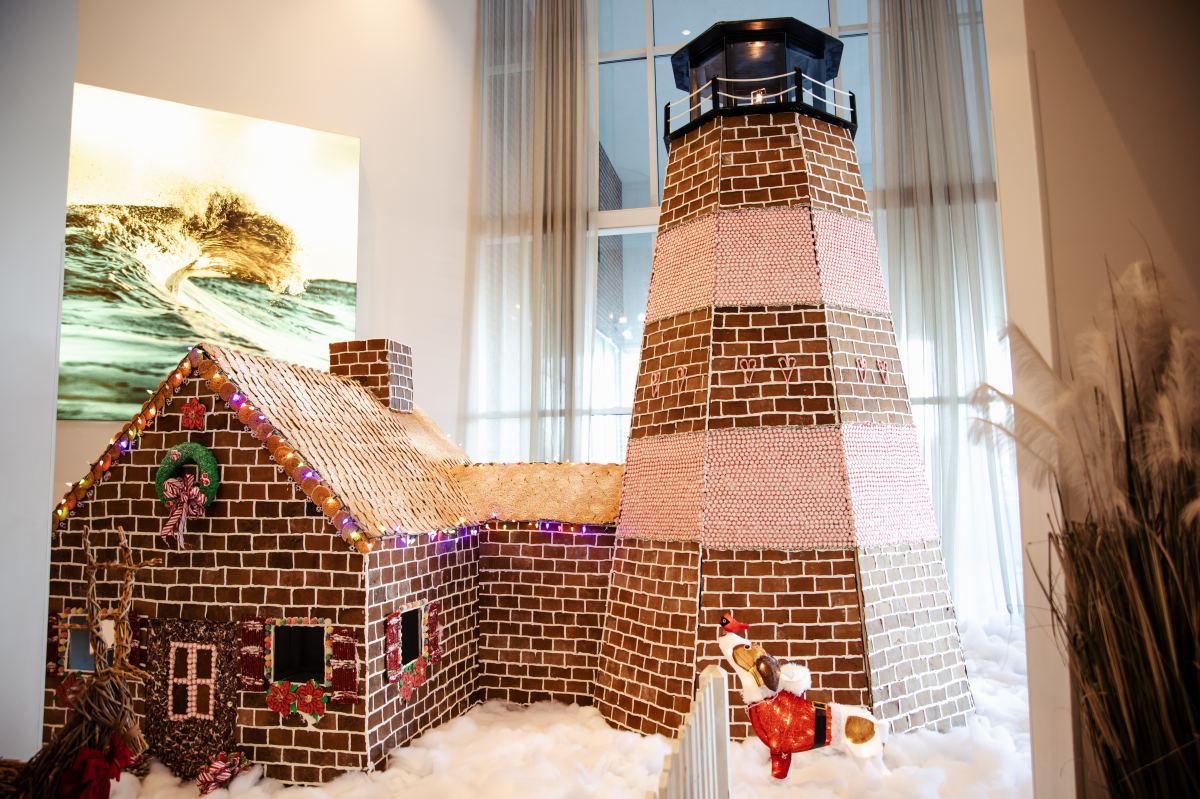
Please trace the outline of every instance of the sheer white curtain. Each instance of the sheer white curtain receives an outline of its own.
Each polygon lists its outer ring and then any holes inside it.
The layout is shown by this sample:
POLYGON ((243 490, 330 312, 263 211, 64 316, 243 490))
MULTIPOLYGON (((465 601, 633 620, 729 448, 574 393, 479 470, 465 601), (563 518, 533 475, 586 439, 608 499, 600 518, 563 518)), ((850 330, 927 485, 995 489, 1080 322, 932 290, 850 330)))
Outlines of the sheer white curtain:
POLYGON ((465 393, 466 451, 476 461, 577 461, 587 435, 595 276, 596 169, 593 103, 595 72, 593 11, 586 0, 480 0, 472 201, 473 227, 468 286, 465 393))
POLYGON ((871 0, 870 20, 876 227, 916 419, 924 440, 924 454, 955 602, 962 614, 980 615, 1021 609, 1021 555, 1015 490, 1015 462, 1010 452, 969 441, 970 420, 976 413, 966 398, 981 381, 1011 385, 1010 359, 1000 337, 1006 317, 980 0, 871 0))

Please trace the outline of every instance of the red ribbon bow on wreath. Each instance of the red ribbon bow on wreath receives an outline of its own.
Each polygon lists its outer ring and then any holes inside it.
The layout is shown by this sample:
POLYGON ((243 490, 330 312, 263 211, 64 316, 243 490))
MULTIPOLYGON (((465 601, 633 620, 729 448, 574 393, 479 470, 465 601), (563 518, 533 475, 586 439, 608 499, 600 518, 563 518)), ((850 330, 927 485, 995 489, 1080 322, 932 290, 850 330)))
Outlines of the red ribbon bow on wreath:
POLYGON ((121 735, 113 732, 107 754, 85 747, 80 750, 73 767, 63 772, 60 782, 60 796, 66 799, 107 799, 110 794, 110 780, 115 779, 119 780, 122 771, 132 763, 131 755, 121 735))
POLYGON ((174 533, 180 550, 185 548, 183 537, 188 517, 200 517, 204 515, 206 497, 190 474, 166 480, 163 486, 164 501, 172 511, 159 534, 166 543, 170 534, 174 533))

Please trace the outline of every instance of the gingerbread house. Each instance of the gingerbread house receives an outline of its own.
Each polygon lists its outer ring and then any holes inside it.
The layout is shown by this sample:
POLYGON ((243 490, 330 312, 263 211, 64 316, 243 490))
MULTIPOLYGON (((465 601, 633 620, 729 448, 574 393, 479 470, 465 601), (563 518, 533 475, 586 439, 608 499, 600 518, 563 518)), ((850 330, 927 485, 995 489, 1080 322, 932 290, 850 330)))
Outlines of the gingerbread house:
MULTIPOLYGON (((162 558, 162 564, 142 571, 133 597, 140 650, 133 656, 155 677, 137 695, 151 752, 183 777, 193 777, 217 752, 238 750, 287 783, 315 783, 383 762, 388 751, 485 698, 532 699, 591 696, 608 564, 584 543, 611 537, 620 481, 620 466, 469 467, 462 452, 413 401, 410 351, 392 341, 374 340, 332 344, 330 373, 201 344, 192 349, 56 508, 52 552, 45 736, 62 723, 73 683, 95 663, 84 635, 59 628, 84 612, 82 529, 102 555, 116 545, 116 527, 124 528, 139 559, 162 558), (523 654, 510 623, 540 628, 523 654)), ((115 583, 101 586, 102 598, 115 598, 115 583)))

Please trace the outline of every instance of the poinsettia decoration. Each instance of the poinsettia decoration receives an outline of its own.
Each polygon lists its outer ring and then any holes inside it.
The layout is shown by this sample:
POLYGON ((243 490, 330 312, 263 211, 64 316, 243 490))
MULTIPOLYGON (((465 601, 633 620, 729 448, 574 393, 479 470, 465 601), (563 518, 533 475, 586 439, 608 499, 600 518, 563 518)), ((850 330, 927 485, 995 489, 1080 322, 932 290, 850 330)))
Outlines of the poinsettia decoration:
POLYGON ((266 702, 269 708, 285 716, 290 714, 295 697, 291 683, 287 681, 280 681, 272 684, 266 698, 266 702))
POLYGON ((75 700, 83 688, 83 683, 80 677, 81 673, 77 671, 68 673, 55 689, 56 695, 56 703, 61 707, 73 707, 75 700))
POLYGON ((197 398, 193 398, 182 406, 181 411, 181 425, 186 428, 200 431, 204 431, 204 423, 206 408, 197 398))
POLYGON ((414 665, 414 672, 416 676, 416 685, 422 685, 426 680, 426 675, 427 665, 424 657, 418 657, 414 665))
POLYGON ((295 686, 287 681, 276 682, 271 685, 266 700, 268 707, 284 716, 296 713, 304 715, 314 722, 324 715, 329 698, 323 687, 310 679, 306 684, 295 686))
POLYGON ((297 711, 315 718, 325 714, 324 695, 324 690, 311 679, 306 685, 298 687, 295 694, 295 706, 297 711))

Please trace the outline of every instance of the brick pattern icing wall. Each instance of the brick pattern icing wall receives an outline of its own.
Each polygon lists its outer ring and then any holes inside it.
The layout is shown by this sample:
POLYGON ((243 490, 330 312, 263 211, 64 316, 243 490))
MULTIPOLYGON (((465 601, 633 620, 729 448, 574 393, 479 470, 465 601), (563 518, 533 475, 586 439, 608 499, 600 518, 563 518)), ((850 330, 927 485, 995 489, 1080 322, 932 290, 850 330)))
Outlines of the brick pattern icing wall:
POLYGON ((330 343, 330 373, 350 377, 368 388, 393 411, 412 413, 414 405, 414 393, 412 363, 412 352, 410 346, 386 339, 373 339, 330 343))
POLYGON ((399 538, 381 538, 369 557, 367 672, 368 743, 370 760, 378 770, 386 767, 386 754, 422 733, 463 713, 472 705, 478 681, 479 616, 478 612, 479 540, 477 534, 465 531, 452 538, 402 545, 399 538), (414 688, 408 702, 402 697, 402 682, 387 682, 385 618, 392 613, 404 609, 405 603, 439 601, 439 644, 443 654, 441 663, 427 665, 427 682, 414 688))
MULTIPOLYGON (((163 564, 140 571, 134 590, 134 610, 144 618, 202 620, 235 624, 242 616, 331 618, 335 626, 352 629, 358 637, 359 691, 365 687, 367 578, 364 556, 351 551, 295 484, 276 465, 267 451, 202 380, 192 376, 144 432, 140 448, 121 457, 74 509, 67 531, 55 534, 51 551, 49 611, 83 606, 86 589, 83 571, 82 529, 91 526, 99 560, 114 558, 117 525, 128 533, 135 561, 162 557, 163 564), (188 441, 199 443, 214 453, 220 468, 220 490, 203 517, 188 519, 185 541, 195 548, 181 551, 158 536, 168 512, 157 497, 154 482, 158 467, 171 446, 188 441), (203 433, 180 426, 182 404, 196 398, 207 408, 203 433)), ((265 692, 237 691, 236 745, 273 778, 296 783, 317 783, 366 766, 367 704, 328 704, 326 714, 310 729, 297 714, 285 718, 266 707, 265 692)), ((45 740, 64 722, 65 712, 56 705, 54 690, 62 678, 49 675, 46 686, 45 740)), ((114 604, 119 581, 100 578, 97 592, 103 604, 114 604)), ((134 683, 137 714, 144 715, 144 687, 134 683)))
POLYGON ((833 370, 839 417, 844 422, 909 425, 914 423, 891 318, 837 309, 826 309, 827 329, 832 351, 833 370))
MULTIPOLYGON (((697 672, 713 663, 730 670, 717 645, 720 615, 729 609, 737 620, 753 627, 740 635, 759 644, 777 660, 795 662, 812 670, 813 687, 806 696, 811 700, 857 705, 870 705, 863 653, 863 639, 853 550, 763 551, 703 549, 702 584, 698 628, 697 672)), ((738 740, 753 736, 736 679, 730 695, 733 737, 738 740)))
POLYGON ((479 698, 521 703, 551 700, 567 704, 592 705, 615 541, 612 527, 588 526, 586 532, 544 532, 540 523, 490 522, 480 533, 479 611, 480 615, 479 698))
POLYGON ((712 308, 704 308, 646 324, 644 330, 641 363, 636 387, 630 436, 634 439, 650 436, 695 432, 704 429, 704 410, 708 393, 708 374, 711 339, 712 308))
POLYGON ((713 430, 739 427, 829 425, 836 422, 833 377, 831 369, 824 311, 804 306, 750 307, 717 307, 713 313, 713 354, 708 428, 713 430))
POLYGON ((721 138, 720 144, 721 158, 719 205, 722 209, 752 206, 760 207, 808 204, 809 192, 806 158, 800 139, 799 115, 795 113, 777 113, 726 117, 720 118, 721 138))
POLYGON ((657 733, 673 737, 694 696, 696 633, 701 553, 698 543, 619 539, 615 551, 594 703, 614 726, 647 734, 657 733))
POLYGON ((853 140, 848 130, 824 121, 797 115, 801 142, 808 167, 811 203, 812 207, 838 212, 870 222, 871 217, 863 187, 853 140))
POLYGON ((659 233, 716 209, 721 141, 720 119, 714 124, 705 125, 672 142, 669 165, 664 182, 660 213, 659 233))
POLYGON ((877 716, 890 720, 894 733, 922 727, 945 731, 964 724, 974 709, 961 648, 958 626, 938 540, 915 543, 862 548, 859 555, 863 608, 873 708, 877 716))
POLYGON ((659 226, 660 233, 711 211, 784 206, 804 206, 836 212, 865 221, 871 221, 852 139, 845 129, 792 112, 768 114, 720 117, 672 142, 664 187, 659 226))

